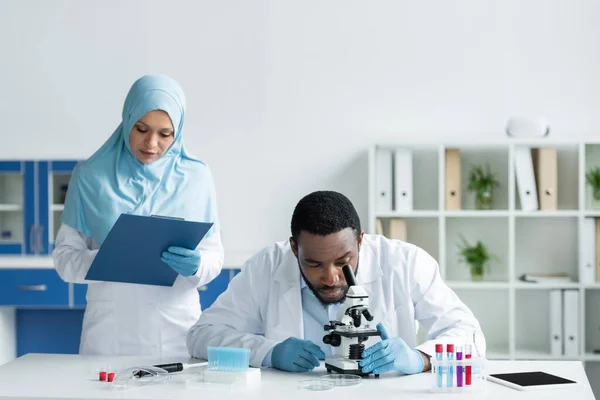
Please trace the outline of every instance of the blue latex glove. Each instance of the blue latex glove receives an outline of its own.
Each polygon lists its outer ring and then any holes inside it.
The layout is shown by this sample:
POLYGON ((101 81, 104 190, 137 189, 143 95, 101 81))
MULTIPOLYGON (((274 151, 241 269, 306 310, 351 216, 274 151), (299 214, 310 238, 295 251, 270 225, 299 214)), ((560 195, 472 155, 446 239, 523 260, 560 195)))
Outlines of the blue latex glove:
POLYGON ((193 276, 197 271, 201 261, 200 250, 191 250, 186 248, 174 246, 170 246, 162 255, 161 260, 182 276, 193 276))
POLYGON ((319 359, 325 359, 325 355, 321 349, 315 344, 308 340, 303 340, 295 337, 291 337, 276 345, 273 349, 271 359, 272 364, 275 368, 291 372, 306 372, 320 365, 319 359))
POLYGON ((424 366, 424 360, 420 352, 415 349, 411 349, 400 337, 391 338, 383 325, 379 323, 376 328, 380 333, 382 340, 362 352, 363 358, 360 363, 363 373, 373 372, 375 374, 381 374, 389 371, 396 370, 408 374, 422 373, 424 366))

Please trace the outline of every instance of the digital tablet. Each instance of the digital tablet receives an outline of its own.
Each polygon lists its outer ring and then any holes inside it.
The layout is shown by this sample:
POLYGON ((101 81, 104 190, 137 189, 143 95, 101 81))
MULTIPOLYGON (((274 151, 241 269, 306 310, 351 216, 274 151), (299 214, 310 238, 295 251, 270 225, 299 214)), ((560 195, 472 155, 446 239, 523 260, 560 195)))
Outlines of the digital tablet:
POLYGON ((571 387, 578 384, 577 382, 554 375, 540 371, 533 371, 529 372, 508 373, 494 374, 490 374, 487 380, 497 383, 519 390, 537 390, 563 388, 571 387))

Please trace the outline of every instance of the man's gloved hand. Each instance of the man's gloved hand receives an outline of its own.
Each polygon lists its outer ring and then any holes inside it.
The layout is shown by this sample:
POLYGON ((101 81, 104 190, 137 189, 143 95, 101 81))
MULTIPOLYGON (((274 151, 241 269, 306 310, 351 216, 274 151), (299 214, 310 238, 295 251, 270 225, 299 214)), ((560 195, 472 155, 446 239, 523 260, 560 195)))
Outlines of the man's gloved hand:
POLYGON ((295 337, 291 337, 276 345, 273 349, 271 357, 271 362, 274 368, 291 372, 306 372, 320 365, 319 359, 324 359, 325 355, 321 349, 315 344, 308 340, 303 340, 295 337))
POLYGON ((424 366, 424 360, 420 352, 415 349, 411 349, 400 337, 389 338, 388 332, 380 322, 377 327, 383 341, 377 343, 362 352, 363 358, 360 363, 363 373, 373 372, 375 374, 381 374, 389 371, 396 370, 408 374, 422 373, 424 366))
POLYGON ((166 251, 162 253, 161 260, 182 276, 193 276, 197 271, 201 261, 200 250, 191 250, 186 248, 174 246, 170 246, 166 251))

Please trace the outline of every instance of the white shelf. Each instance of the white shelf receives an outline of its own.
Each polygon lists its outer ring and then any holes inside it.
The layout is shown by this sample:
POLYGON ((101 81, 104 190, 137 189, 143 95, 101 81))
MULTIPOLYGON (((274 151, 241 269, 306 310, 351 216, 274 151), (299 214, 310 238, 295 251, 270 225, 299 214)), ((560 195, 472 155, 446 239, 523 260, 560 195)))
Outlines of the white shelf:
POLYGON ((600 354, 590 353, 588 352, 584 354, 583 359, 586 361, 596 361, 600 362, 600 354))
POLYGON ((501 352, 486 352, 486 358, 489 360, 510 360, 511 358, 509 353, 501 352))
POLYGON ((51 210, 54 211, 64 211, 64 204, 52 204, 51 206, 51 210))
POLYGON ((583 245, 586 241, 583 225, 585 218, 600 218, 600 209, 593 209, 590 191, 585 180, 585 173, 589 168, 600 165, 600 139, 548 138, 530 139, 478 140, 460 139, 449 142, 440 141, 387 143, 369 148, 368 175, 368 233, 375 233, 377 218, 402 218, 406 220, 406 239, 427 251, 439 262, 441 276, 478 317, 488 341, 488 357, 504 359, 581 360, 600 361, 600 354, 583 353, 573 357, 550 355, 548 292, 553 289, 578 290, 580 298, 579 327, 581 349, 591 349, 592 344, 600 346, 600 335, 594 322, 589 318, 600 298, 600 283, 588 284, 578 282, 528 283, 517 279, 524 273, 565 273, 576 280, 585 275, 582 261, 586 255, 583 245), (520 147, 555 147, 557 151, 557 210, 522 211, 515 171, 515 150, 520 147), (413 205, 428 210, 377 212, 377 152, 380 147, 391 149, 412 148, 413 184, 419 183, 413 190, 413 205), (495 192, 491 210, 475 210, 474 196, 467 189, 470 166, 489 164, 500 184, 495 192), (498 258, 482 281, 471 281, 468 269, 457 254, 461 235, 473 244, 479 240, 498 258), (461 153, 460 183, 461 210, 446 210, 445 156, 448 148, 458 148, 461 153))
POLYGON ((416 211, 394 212, 381 212, 376 214, 376 218, 424 218, 439 217, 441 212, 434 210, 414 210, 416 211))
POLYGON ((461 217, 478 218, 501 217, 508 217, 510 214, 508 210, 463 210, 459 211, 444 211, 443 215, 447 217, 461 217))
POLYGON ((514 287, 517 289, 530 290, 537 290, 560 289, 578 289, 580 286, 580 284, 576 282, 551 283, 544 282, 542 283, 530 283, 519 281, 514 283, 514 287))
POLYGON ((600 283, 597 283, 593 284, 582 284, 582 287, 586 289, 592 290, 596 290, 600 289, 600 283))
POLYGON ((0 211, 17 212, 22 211, 22 206, 18 204, 0 204, 0 211))
POLYGON ((479 290, 486 289, 509 289, 509 283, 500 281, 496 282, 492 281, 482 281, 478 282, 466 281, 446 281, 447 285, 453 289, 475 289, 479 290))
POLYGON ((516 217, 574 217, 578 217, 581 213, 577 210, 567 210, 545 211, 522 211, 518 210, 513 212, 516 217))
POLYGON ((579 356, 568 356, 562 355, 554 356, 548 352, 545 352, 537 350, 517 349, 515 355, 515 359, 520 360, 578 360, 582 358, 579 356))

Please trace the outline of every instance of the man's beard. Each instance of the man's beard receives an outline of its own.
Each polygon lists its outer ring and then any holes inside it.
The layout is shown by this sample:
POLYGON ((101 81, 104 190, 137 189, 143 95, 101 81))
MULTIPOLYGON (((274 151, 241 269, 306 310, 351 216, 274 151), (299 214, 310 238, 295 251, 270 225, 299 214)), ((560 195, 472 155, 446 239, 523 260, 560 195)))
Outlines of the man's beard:
MULTIPOLYGON (((306 284, 318 300, 325 306, 333 304, 338 304, 343 303, 346 297, 349 287, 347 284, 342 285, 330 286, 323 286, 318 289, 314 287, 304 274, 301 266, 298 260, 298 266, 306 284), (343 295, 339 299, 335 300, 331 300, 325 299, 321 296, 320 291, 329 289, 341 289, 343 295)), ((358 271, 358 265, 357 267, 357 273, 358 271)))

